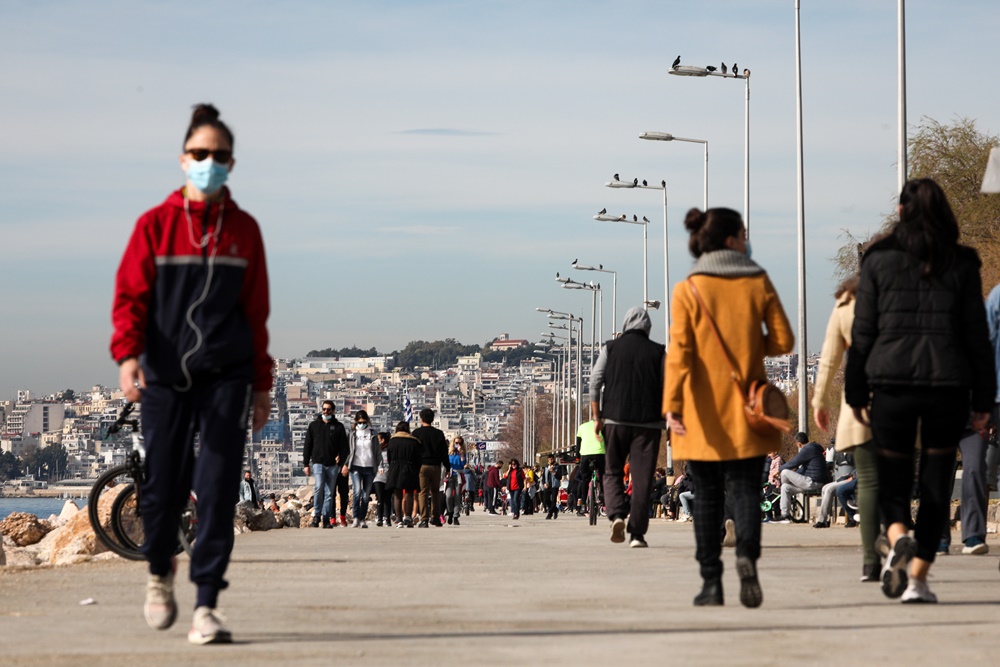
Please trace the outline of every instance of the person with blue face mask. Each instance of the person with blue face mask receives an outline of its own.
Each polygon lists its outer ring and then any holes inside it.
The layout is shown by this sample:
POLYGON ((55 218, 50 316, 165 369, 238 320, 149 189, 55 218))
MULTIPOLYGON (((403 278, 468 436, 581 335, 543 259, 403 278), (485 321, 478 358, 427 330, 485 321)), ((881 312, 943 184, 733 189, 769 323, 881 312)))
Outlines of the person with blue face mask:
POLYGON ((178 611, 174 591, 178 526, 184 502, 193 488, 198 498, 198 539, 190 561, 190 579, 197 586, 196 607, 188 639, 194 644, 227 643, 233 638, 216 609, 219 592, 228 586, 224 578, 233 546, 233 519, 239 491, 248 413, 256 431, 263 427, 269 416, 273 361, 267 353, 269 294, 264 246, 257 221, 237 206, 224 184, 234 165, 234 137, 214 106, 203 104, 195 106, 179 160, 187 181, 161 204, 139 217, 123 256, 116 278, 112 316, 114 331, 110 345, 111 357, 118 363, 120 387, 127 401, 142 403, 142 429, 145 439, 145 474, 140 493, 145 540, 141 548, 149 564, 144 615, 148 626, 163 631, 175 622, 178 611), (197 432, 201 449, 195 458, 193 440, 197 432))

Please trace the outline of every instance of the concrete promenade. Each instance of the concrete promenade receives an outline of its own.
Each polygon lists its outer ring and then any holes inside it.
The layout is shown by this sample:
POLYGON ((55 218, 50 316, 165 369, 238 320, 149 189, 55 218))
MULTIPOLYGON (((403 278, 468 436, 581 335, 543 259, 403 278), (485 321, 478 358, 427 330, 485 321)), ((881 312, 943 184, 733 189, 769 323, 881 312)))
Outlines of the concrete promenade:
POLYGON ((607 520, 594 527, 573 515, 546 522, 541 514, 516 521, 475 512, 457 528, 286 529, 238 536, 229 576, 232 586, 220 598, 237 643, 227 646, 192 647, 186 640, 194 589, 186 580, 186 559, 181 558, 178 593, 181 614, 176 625, 165 633, 147 629, 141 613, 145 575, 144 564, 116 559, 54 569, 0 572, 0 665, 296 665, 760 665, 989 665, 1000 659, 1000 542, 990 536, 991 556, 942 556, 933 570, 931 584, 942 603, 928 606, 906 605, 884 598, 877 585, 858 582, 861 566, 858 531, 839 527, 816 531, 807 525, 765 525, 760 575, 765 597, 763 607, 750 611, 739 606, 733 549, 726 549, 726 607, 694 608, 690 601, 699 589, 691 525, 652 520, 646 551, 610 543, 607 520), (84 598, 93 598, 97 604, 80 606, 84 598))

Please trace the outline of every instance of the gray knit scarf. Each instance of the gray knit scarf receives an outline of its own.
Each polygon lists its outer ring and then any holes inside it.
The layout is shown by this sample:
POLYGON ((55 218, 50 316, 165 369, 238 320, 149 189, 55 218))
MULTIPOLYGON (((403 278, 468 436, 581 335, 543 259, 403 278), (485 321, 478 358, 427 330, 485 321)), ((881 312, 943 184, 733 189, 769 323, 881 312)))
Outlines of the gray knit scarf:
POLYGON ((742 277, 762 274, 766 271, 743 253, 729 249, 723 249, 705 253, 696 260, 688 276, 701 274, 725 277, 742 277))

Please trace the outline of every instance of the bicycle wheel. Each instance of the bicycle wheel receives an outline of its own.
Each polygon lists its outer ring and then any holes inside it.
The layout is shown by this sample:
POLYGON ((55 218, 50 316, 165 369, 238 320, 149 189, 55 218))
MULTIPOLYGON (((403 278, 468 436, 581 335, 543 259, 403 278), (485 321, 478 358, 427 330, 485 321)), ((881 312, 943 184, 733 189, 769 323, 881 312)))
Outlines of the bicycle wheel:
POLYGON ((598 503, 596 486, 593 480, 592 480, 589 486, 588 499, 588 508, 589 522, 592 526, 597 524, 598 516, 598 503))
POLYGON ((792 494, 790 500, 790 510, 789 515, 791 520, 796 523, 801 523, 805 522, 805 507, 802 501, 798 499, 797 494, 792 494))
POLYGON ((192 490, 187 504, 181 514, 179 530, 179 545, 178 554, 182 548, 190 557, 193 552, 193 546, 197 536, 198 521, 196 507, 196 495, 192 490))
POLYGON ((112 505, 111 522, 113 533, 118 543, 124 546, 128 552, 121 555, 132 560, 143 560, 144 556, 140 553, 140 548, 145 540, 143 524, 138 508, 138 500, 136 495, 134 483, 130 483, 118 494, 112 505))
POLYGON ((121 542, 114 536, 113 520, 113 506, 119 495, 123 493, 132 484, 129 464, 121 464, 110 469, 98 477, 92 488, 88 497, 87 510, 91 526, 98 540, 108 549, 117 554, 130 559, 135 559, 139 551, 121 542))

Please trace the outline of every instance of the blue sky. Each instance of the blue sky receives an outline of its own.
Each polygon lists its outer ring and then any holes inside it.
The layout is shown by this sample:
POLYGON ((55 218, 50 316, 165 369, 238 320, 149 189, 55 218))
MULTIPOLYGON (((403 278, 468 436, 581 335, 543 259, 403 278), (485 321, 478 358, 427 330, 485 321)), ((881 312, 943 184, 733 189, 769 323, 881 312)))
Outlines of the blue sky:
MULTIPOLYGON (((0 236, 3 240, 4 321, 0 327, 0 398, 21 387, 43 392, 117 381, 107 350, 114 271, 135 219, 183 181, 176 161, 192 103, 213 101, 235 132, 237 164, 230 181, 234 196, 262 225, 270 263, 272 355, 292 358, 321 347, 354 345, 396 350, 411 340, 450 337, 481 344, 502 332, 537 340, 545 325, 536 305, 590 316, 590 295, 557 288, 555 272, 586 281, 597 275, 571 271, 572 259, 618 270, 618 315, 642 300, 641 229, 591 219, 599 209, 649 216, 649 297, 663 299, 662 205, 653 191, 615 191, 602 187, 612 174, 669 183, 670 282, 683 278, 690 263, 681 221, 687 209, 702 203, 702 155, 700 145, 639 141, 644 130, 710 140, 710 204, 743 209, 743 83, 666 76, 674 56, 696 65, 738 62, 751 70, 751 221, 755 259, 769 270, 794 324, 797 318, 794 2, 240 2, 11 2, 0 3, 0 55, 6 66, 0 85, 0 236)), ((809 349, 818 351, 832 300, 831 262, 843 229, 864 234, 892 207, 896 186, 896 3, 802 1, 809 349)), ((983 131, 1000 133, 1000 90, 992 81, 1000 12, 995 3, 910 1, 907 5, 908 119, 974 117, 983 131)), ((610 332, 611 290, 606 289, 604 331, 610 332)), ((654 312, 654 338, 663 339, 663 316, 654 312)))

